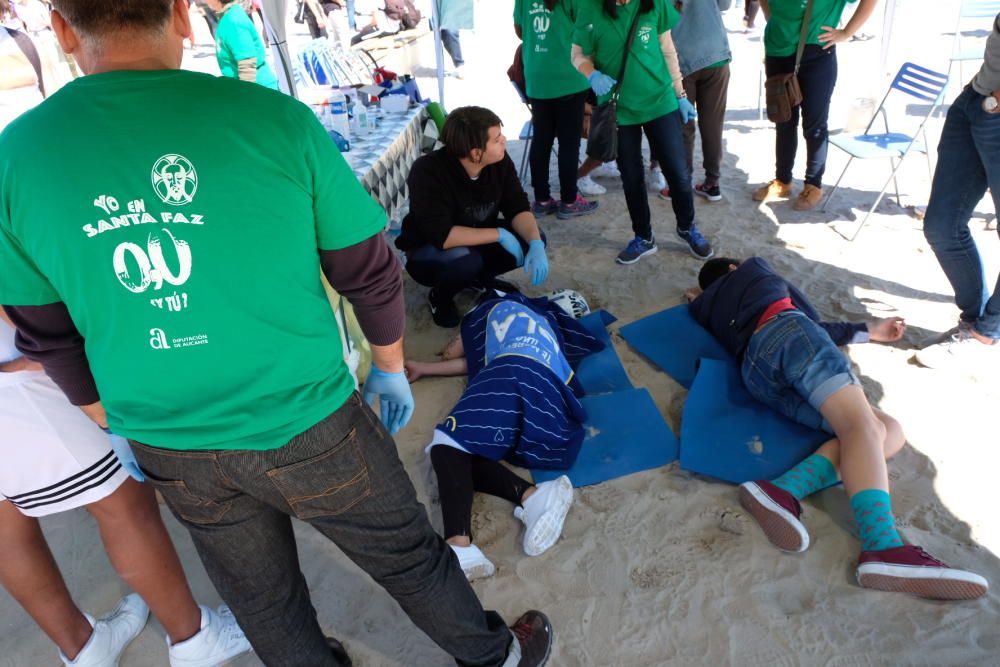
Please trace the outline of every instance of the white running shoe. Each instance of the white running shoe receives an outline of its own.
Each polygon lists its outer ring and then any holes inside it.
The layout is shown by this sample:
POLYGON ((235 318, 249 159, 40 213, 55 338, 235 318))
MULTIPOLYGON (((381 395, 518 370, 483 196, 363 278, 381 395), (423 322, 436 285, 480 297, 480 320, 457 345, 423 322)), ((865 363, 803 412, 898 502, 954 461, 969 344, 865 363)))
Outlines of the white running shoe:
POLYGON ((467 547, 457 546, 448 544, 457 556, 461 567, 466 576, 469 581, 492 576, 495 571, 495 566, 476 545, 472 544, 467 547))
POLYGON ((578 179, 577 184, 579 193, 585 196, 599 196, 607 193, 607 189, 603 186, 593 181, 590 174, 587 175, 578 179))
POLYGON ((238 625, 234 616, 228 606, 220 605, 216 611, 200 604, 202 613, 201 630, 192 637, 184 641, 171 645, 168 640, 170 667, 215 667, 238 655, 251 650, 251 645, 238 625))
POLYGON ((661 168, 658 166, 647 170, 646 175, 646 180, 647 188, 650 190, 658 193, 667 188, 667 184, 661 168))
POLYGON ((961 370, 986 372, 993 369, 1000 361, 1000 343, 995 342, 989 345, 981 342, 973 336, 969 328, 960 328, 943 341, 920 350, 915 355, 916 360, 925 367, 935 369, 955 367, 961 370))
POLYGON ((621 178, 621 174, 616 162, 617 161, 611 161, 600 165, 591 171, 589 175, 592 177, 617 178, 621 178))
POLYGON ((88 614, 84 614, 94 628, 91 637, 80 651, 75 660, 71 661, 60 651, 59 655, 64 665, 71 667, 118 667, 121 654, 142 630, 146 624, 149 614, 148 607, 139 595, 133 593, 123 598, 109 614, 97 620, 88 614))
POLYGON ((564 475, 555 480, 538 484, 534 493, 525 500, 523 506, 515 508, 514 515, 524 523, 526 527, 523 543, 525 554, 536 557, 553 546, 560 536, 565 519, 573 500, 573 487, 569 478, 564 475))

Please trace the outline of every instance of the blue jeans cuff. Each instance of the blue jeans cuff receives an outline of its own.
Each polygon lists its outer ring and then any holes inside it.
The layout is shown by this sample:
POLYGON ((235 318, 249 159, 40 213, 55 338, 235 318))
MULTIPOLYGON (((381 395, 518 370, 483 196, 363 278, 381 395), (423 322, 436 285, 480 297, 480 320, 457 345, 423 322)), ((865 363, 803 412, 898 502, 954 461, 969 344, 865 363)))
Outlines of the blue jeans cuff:
POLYGON ((859 385, 860 382, 853 372, 843 372, 832 376, 821 383, 811 394, 808 399, 809 404, 818 411, 820 411, 820 406, 824 403, 836 392, 845 387, 852 385, 859 385))

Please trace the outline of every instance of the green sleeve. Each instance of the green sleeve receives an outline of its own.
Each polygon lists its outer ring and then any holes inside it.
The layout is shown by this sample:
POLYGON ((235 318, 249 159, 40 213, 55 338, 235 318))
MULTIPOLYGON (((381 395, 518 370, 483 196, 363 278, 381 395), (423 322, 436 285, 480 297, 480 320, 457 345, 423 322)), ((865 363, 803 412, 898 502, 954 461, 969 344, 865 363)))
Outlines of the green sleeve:
POLYGON ((61 301, 61 297, 27 254, 17 239, 10 233, 7 222, 0 217, 0 266, 4 267, 0 275, 0 304, 15 306, 37 306, 61 301))
POLYGON ((523 25, 521 18, 522 13, 523 9, 523 0, 515 0, 513 12, 513 21, 515 25, 519 27, 523 25))
POLYGON ((663 10, 659 14, 658 35, 670 30, 680 21, 680 13, 668 2, 664 0, 660 0, 663 10))
POLYGON ((234 26, 235 29, 228 33, 226 45, 234 60, 238 61, 252 59, 256 61, 258 57, 258 50, 255 42, 256 30, 252 23, 241 22, 234 26))
POLYGON ((580 46, 584 54, 589 56, 593 55, 595 46, 594 35, 594 26, 586 12, 580 12, 575 21, 572 36, 572 43, 580 46))

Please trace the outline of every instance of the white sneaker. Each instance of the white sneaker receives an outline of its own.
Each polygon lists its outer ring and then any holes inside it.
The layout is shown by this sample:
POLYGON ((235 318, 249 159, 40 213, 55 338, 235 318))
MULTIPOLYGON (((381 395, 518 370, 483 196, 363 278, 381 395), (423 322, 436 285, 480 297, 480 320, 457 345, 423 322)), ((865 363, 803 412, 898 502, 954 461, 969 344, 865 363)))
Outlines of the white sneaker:
POLYGON ((143 629, 149 616, 149 609, 140 596, 133 593, 123 598, 112 612, 96 621, 91 615, 85 614, 93 629, 91 637, 80 651, 75 660, 70 661, 60 650, 59 654, 64 665, 74 667, 117 667, 122 653, 125 649, 143 629))
POLYGON ((590 174, 587 175, 578 179, 577 184, 579 193, 585 196, 597 196, 605 194, 607 191, 605 187, 593 181, 590 174))
POLYGON ((968 329, 959 328, 957 332, 951 335, 948 339, 920 350, 915 355, 916 360, 922 365, 928 368, 937 369, 949 367, 956 367, 966 370, 976 370, 985 372, 991 369, 995 364, 1000 363, 1000 344, 995 342, 990 345, 984 344, 974 337, 968 329))
POLYGON ((667 184, 661 168, 657 166, 648 170, 646 173, 646 180, 647 188, 655 192, 659 192, 667 188, 667 184))
POLYGON ((589 176, 594 177, 617 178, 621 178, 621 173, 617 166, 616 161, 611 161, 600 165, 590 172, 589 176))
POLYGON ((495 566, 483 553, 476 545, 471 544, 467 547, 457 546, 448 544, 456 554, 461 567, 466 576, 469 581, 492 576, 495 571, 495 566))
POLYGON ((963 320, 960 320, 959 324, 944 332, 932 334, 924 338, 917 342, 916 347, 920 349, 926 348, 949 340, 953 335, 964 329, 968 329, 971 325, 963 320))
POLYGON ((225 605, 221 605, 215 611, 200 604, 202 613, 201 630, 191 638, 172 645, 168 641, 170 667, 215 667, 238 655, 251 650, 251 645, 244 635, 230 609, 225 605))
POLYGON ((534 493, 525 500, 523 506, 515 508, 514 516, 524 522, 526 527, 523 543, 525 553, 530 556, 539 555, 554 545, 560 536, 565 519, 573 500, 573 487, 568 477, 564 475, 555 480, 538 484, 534 493))

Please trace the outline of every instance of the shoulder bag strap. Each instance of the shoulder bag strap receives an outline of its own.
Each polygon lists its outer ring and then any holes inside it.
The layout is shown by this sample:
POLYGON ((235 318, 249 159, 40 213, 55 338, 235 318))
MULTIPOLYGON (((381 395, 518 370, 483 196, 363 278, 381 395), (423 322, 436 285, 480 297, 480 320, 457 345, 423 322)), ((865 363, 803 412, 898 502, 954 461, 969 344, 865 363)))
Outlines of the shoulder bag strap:
POLYGON ((798 74, 802 57, 806 43, 808 33, 811 21, 813 6, 813 0, 807 0, 807 4, 799 37, 799 40, 797 48, 794 73, 798 74))
MULTIPOLYGON (((633 43, 641 10, 641 4, 640 0, 630 0, 637 4, 636 13, 631 24, 624 48, 624 54, 622 63, 612 99, 617 100, 619 94, 628 61, 631 54, 631 47, 633 43)), ((810 4, 813 1, 809 0, 810 4)))
POLYGON ((39 89, 43 97, 46 96, 45 91, 41 63, 39 54, 35 46, 30 38, 22 32, 5 27, 5 29, 18 46, 30 63, 35 71, 39 89))

